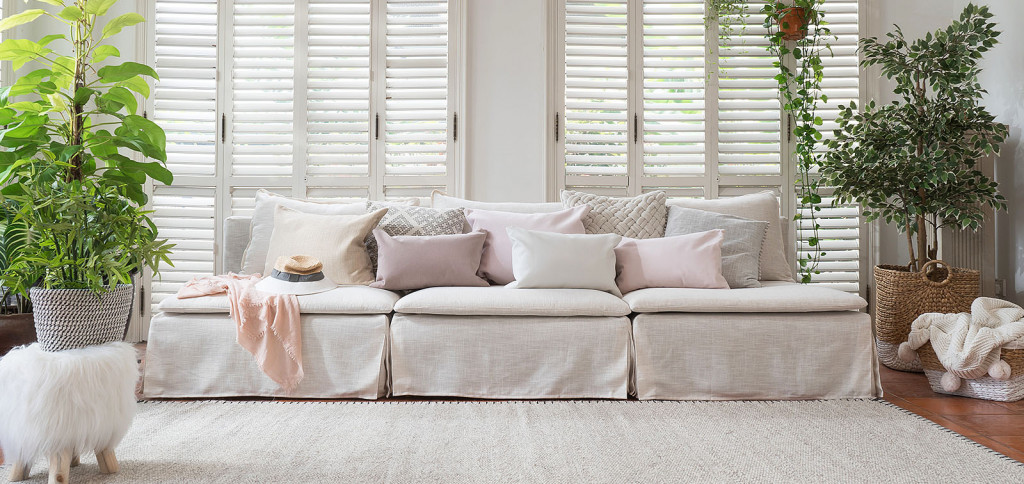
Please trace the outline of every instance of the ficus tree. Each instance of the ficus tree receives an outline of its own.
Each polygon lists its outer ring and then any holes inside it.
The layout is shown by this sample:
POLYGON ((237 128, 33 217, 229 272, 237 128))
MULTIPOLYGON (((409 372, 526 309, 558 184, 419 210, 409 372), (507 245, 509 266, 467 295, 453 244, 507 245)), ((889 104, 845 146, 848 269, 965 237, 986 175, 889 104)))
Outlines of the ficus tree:
POLYGON ((29 9, 0 20, 0 32, 45 17, 59 22, 65 32, 47 35, 35 41, 15 38, 0 42, 0 60, 10 62, 20 75, 0 92, 0 190, 0 201, 13 209, 5 222, 26 228, 15 233, 26 240, 14 241, 20 250, 8 260, 3 274, 4 284, 24 294, 29 287, 90 289, 100 294, 115 283, 130 283, 132 275, 147 267, 157 270, 160 262, 167 262, 171 245, 158 238, 157 230, 144 207, 147 202, 145 187, 149 179, 169 185, 173 177, 166 167, 165 134, 159 126, 140 113, 140 102, 150 95, 149 82, 158 76, 150 66, 134 62, 117 62, 121 52, 109 41, 125 28, 145 21, 138 13, 128 13, 108 19, 105 15, 118 0, 39 0, 50 7, 29 9))
POLYGON ((996 210, 1006 209, 1005 198, 997 192, 997 184, 978 168, 979 159, 998 152, 1008 132, 980 103, 984 91, 978 81, 979 63, 984 53, 996 44, 999 33, 987 7, 969 4, 958 18, 948 26, 911 42, 897 25, 884 42, 874 38, 862 39, 860 43, 864 66, 879 66, 883 75, 895 83, 894 94, 900 98, 883 107, 870 102, 859 111, 855 103, 840 107, 839 126, 820 167, 825 183, 834 186, 839 200, 861 202, 866 220, 882 219, 895 224, 905 234, 910 256, 908 270, 918 270, 938 253, 938 232, 940 228, 977 229, 983 221, 985 205, 996 210))

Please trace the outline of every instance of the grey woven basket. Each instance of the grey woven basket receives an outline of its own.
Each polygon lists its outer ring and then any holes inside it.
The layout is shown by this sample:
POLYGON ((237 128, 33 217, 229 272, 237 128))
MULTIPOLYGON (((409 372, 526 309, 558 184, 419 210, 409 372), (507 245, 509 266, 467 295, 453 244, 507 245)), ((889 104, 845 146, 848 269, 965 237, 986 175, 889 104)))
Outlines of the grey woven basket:
POLYGON ((81 348, 123 339, 134 296, 134 285, 121 284, 100 296, 88 289, 44 289, 34 287, 30 289, 37 339, 44 351, 58 351, 81 348))

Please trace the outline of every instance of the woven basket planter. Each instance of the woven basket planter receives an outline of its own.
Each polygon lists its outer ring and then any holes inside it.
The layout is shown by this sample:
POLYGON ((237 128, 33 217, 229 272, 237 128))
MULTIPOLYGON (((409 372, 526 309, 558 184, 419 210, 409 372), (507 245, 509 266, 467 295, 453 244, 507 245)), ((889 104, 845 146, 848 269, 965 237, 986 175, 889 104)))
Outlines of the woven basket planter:
POLYGON ((952 313, 969 312, 972 303, 980 294, 980 272, 975 270, 947 267, 943 261, 933 260, 923 266, 921 272, 910 272, 905 267, 884 265, 875 266, 874 273, 876 287, 875 296, 875 338, 880 361, 887 367, 903 371, 923 371, 919 360, 910 363, 898 359, 898 346, 906 341, 913 322, 919 315, 926 313, 952 313))
POLYGON ((45 289, 33 287, 30 291, 37 339, 44 351, 58 351, 81 348, 123 339, 128 322, 134 295, 134 285, 122 284, 99 296, 87 289, 45 289))
POLYGON ((930 343, 919 348, 917 352, 932 390, 939 393, 996 401, 1012 402, 1024 399, 1024 349, 1001 350, 1000 358, 1009 364, 1011 371, 1009 380, 998 380, 989 376, 973 379, 963 379, 959 388, 952 392, 945 390, 941 382, 942 377, 946 372, 930 343))

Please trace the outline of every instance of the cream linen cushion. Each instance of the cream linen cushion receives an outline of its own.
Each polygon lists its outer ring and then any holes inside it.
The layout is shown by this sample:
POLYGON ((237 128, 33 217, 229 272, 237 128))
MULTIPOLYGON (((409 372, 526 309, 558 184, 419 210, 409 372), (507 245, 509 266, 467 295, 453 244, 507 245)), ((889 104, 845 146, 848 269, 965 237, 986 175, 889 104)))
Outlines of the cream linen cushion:
POLYGON ((518 289, 501 286, 484 287, 436 287, 419 290, 402 297, 395 305, 395 313, 465 316, 538 316, 579 317, 602 316, 619 317, 629 315, 630 309, 623 300, 609 293, 590 289, 518 289))
POLYGON ((616 234, 626 237, 640 239, 655 238, 664 236, 667 216, 666 196, 663 191, 656 191, 629 198, 618 198, 564 190, 561 193, 561 200, 566 208, 587 204, 592 209, 582 219, 587 234, 616 234))
POLYGON ((368 285, 375 281, 370 261, 364 242, 366 237, 378 223, 388 210, 383 209, 364 215, 321 215, 304 213, 278 205, 275 215, 275 225, 262 274, 269 274, 278 256, 307 255, 318 258, 323 264, 324 275, 339 285, 368 285))
POLYGON ((255 206, 250 224, 250 235, 248 245, 242 257, 241 273, 246 274, 265 273, 267 254, 274 229, 275 212, 277 206, 283 206, 300 212, 325 215, 358 215, 366 213, 366 201, 361 201, 354 203, 327 203, 286 197, 260 188, 255 195, 255 206))
POLYGON ((613 234, 562 234, 529 230, 518 227, 507 227, 507 232, 512 244, 512 267, 515 280, 508 286, 522 289, 537 288, 561 288, 592 289, 609 292, 617 296, 622 296, 616 284, 616 258, 614 250, 621 240, 621 236, 613 234))
MULTIPOLYGON (((389 314, 400 297, 392 291, 364 286, 341 286, 333 290, 297 297, 301 314, 389 314)), ((169 313, 199 313, 212 314, 229 312, 229 301, 226 295, 181 299, 170 297, 163 299, 158 306, 159 311, 169 313)))
POLYGON ((774 193, 770 191, 761 192, 737 197, 708 200, 700 199, 674 199, 669 201, 668 205, 714 212, 769 223, 767 233, 761 250, 759 268, 760 280, 793 281, 793 270, 787 261, 786 251, 796 249, 785 247, 780 220, 780 211, 778 201, 774 193))
POLYGON ((537 203, 521 202, 485 202, 469 200, 449 196, 437 190, 433 190, 431 197, 431 204, 432 208, 439 209, 465 208, 482 210, 521 213, 547 213, 556 212, 564 209, 563 205, 558 202, 541 202, 537 203))
POLYGON ((722 289, 655 288, 640 289, 626 294, 623 298, 634 312, 643 313, 677 312, 684 313, 795 313, 861 310, 868 303, 857 295, 829 288, 779 281, 766 281, 758 288, 722 289))

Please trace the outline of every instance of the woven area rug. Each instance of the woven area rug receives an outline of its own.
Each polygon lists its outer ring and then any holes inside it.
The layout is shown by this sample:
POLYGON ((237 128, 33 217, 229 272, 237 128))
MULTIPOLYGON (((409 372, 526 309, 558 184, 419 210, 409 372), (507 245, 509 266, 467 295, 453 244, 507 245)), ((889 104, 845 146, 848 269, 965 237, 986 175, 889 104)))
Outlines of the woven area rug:
MULTIPOLYGON (((681 481, 782 482, 1024 482, 1024 466, 880 400, 790 402, 658 402, 610 401, 493 402, 457 401, 298 403, 276 402, 142 402, 133 427, 117 451, 123 470, 114 476, 99 476, 95 458, 87 455, 71 473, 71 482, 443 482, 652 482, 681 481)), ((29 482, 45 482, 45 462, 37 462, 29 482)))

